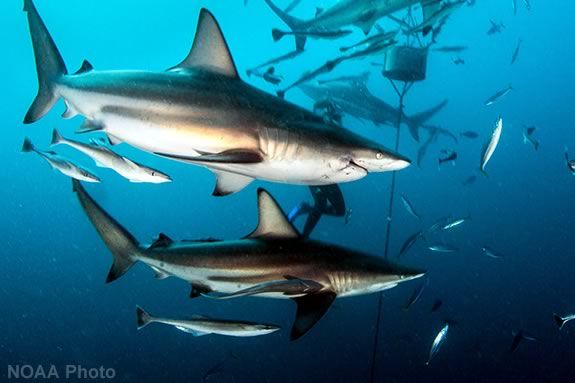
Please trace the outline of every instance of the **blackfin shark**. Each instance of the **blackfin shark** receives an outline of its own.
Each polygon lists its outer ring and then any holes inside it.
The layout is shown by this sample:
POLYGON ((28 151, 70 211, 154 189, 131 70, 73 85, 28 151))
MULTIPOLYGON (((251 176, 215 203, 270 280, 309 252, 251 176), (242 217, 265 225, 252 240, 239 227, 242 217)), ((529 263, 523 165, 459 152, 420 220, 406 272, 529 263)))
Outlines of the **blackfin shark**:
POLYGON ((151 267, 159 277, 173 276, 191 283, 193 296, 204 294, 244 294, 247 288, 250 296, 259 288, 260 296, 275 298, 292 299, 299 305, 290 338, 296 339, 306 333, 324 314, 336 298, 374 293, 394 287, 401 283, 421 277, 424 272, 388 263, 381 257, 376 257, 311 240, 304 240, 290 223, 271 195, 262 189, 258 191, 259 222, 257 228, 249 235, 239 240, 221 241, 173 241, 164 235, 150 246, 140 245, 135 238, 96 203, 79 182, 75 181, 73 185, 83 209, 113 256, 114 260, 106 281, 111 282, 122 276, 135 262, 141 262, 151 267), (301 282, 285 284, 288 294, 276 287, 287 279, 301 282))
MULTIPOLYGON (((437 11, 440 1, 408 0, 374 0, 368 1, 346 0, 341 0, 332 6, 317 13, 314 18, 307 20, 299 19, 290 15, 276 6, 272 0, 264 0, 270 8, 292 31, 307 32, 316 32, 335 31, 351 25, 357 26, 367 35, 378 20, 382 18, 417 4, 422 4, 423 10, 424 20, 437 11)), ((296 49, 300 50, 305 47, 307 36, 300 34, 295 34, 296 49)))
MULTIPOLYGON (((390 125, 394 126, 397 122, 399 113, 398 109, 390 105, 383 100, 377 97, 371 93, 366 84, 366 77, 362 75, 348 81, 336 81, 324 82, 320 85, 311 82, 300 84, 299 87, 305 94, 317 102, 325 101, 329 101, 346 113, 359 119, 371 121, 377 125, 390 125)), ((411 116, 403 115, 402 119, 408 127, 411 134, 415 140, 419 141, 420 131, 426 122, 434 116, 446 106, 448 101, 446 100, 428 110, 411 116)))
POLYGON ((104 131, 113 143, 125 142, 137 148, 169 158, 206 167, 217 175, 214 195, 226 195, 240 190, 256 178, 283 183, 311 185, 332 184, 357 180, 372 172, 400 170, 408 166, 409 160, 377 144, 343 129, 335 129, 311 112, 254 88, 240 79, 226 42, 216 21, 208 10, 201 10, 194 42, 188 56, 179 64, 165 72, 125 71, 97 71, 88 66, 73 74, 68 74, 65 64, 54 42, 31 0, 24 0, 24 9, 27 13, 38 72, 39 92, 24 119, 24 123, 32 123, 43 117, 60 98, 67 104, 66 118, 79 114, 86 118, 82 131, 104 131))

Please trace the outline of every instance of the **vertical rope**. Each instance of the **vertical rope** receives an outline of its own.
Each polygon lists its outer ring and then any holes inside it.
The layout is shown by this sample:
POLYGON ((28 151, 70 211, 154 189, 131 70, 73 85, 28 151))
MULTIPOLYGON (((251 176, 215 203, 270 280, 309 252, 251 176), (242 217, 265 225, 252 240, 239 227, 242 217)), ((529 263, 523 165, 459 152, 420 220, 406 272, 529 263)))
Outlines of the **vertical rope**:
MULTIPOLYGON (((390 239, 391 227, 395 194, 396 178, 396 172, 392 172, 392 177, 388 210, 388 218, 387 218, 384 254, 385 259, 388 259, 390 239)), ((395 152, 399 152, 400 136, 400 131, 403 115, 404 105, 403 101, 406 94, 410 89, 413 83, 405 83, 401 92, 399 90, 393 81, 390 81, 392 85, 399 97, 399 107, 398 116, 396 124, 396 129, 395 152)), ((380 291, 378 298, 378 304, 376 324, 375 337, 373 344, 372 357, 370 376, 370 382, 374 383, 376 359, 379 341, 380 323, 383 299, 383 293, 380 291)))

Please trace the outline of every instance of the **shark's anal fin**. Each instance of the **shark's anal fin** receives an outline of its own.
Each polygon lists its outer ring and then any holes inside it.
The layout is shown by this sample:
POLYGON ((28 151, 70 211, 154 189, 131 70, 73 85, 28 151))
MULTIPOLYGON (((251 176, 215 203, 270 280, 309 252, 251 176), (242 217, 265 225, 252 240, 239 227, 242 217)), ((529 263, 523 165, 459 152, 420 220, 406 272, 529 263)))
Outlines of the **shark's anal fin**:
POLYGON ((272 196, 266 191, 260 188, 258 191, 258 208, 259 220, 257 228, 246 238, 274 239, 295 238, 299 238, 299 234, 293 226, 272 196))
POLYGON ((97 121, 93 120, 85 119, 81 126, 76 130, 76 133, 79 134, 97 131, 102 131, 104 128, 103 124, 97 121))
POLYGON ((292 299, 297 305, 296 317, 291 331, 290 338, 292 341, 298 339, 310 330, 323 316, 327 311, 337 296, 334 292, 324 292, 322 293, 317 293, 295 298, 292 299))
POLYGON ((217 170, 213 170, 216 177, 216 184, 212 196, 223 196, 231 194, 236 192, 242 189, 254 180, 252 177, 246 176, 239 174, 217 170))
POLYGON ((234 78, 239 78, 234 62, 220 28, 217 22, 211 13, 205 9, 201 9, 194 41, 191 49, 187 57, 179 64, 174 68, 200 68, 223 75, 234 78))
POLYGON ((190 298, 195 298, 209 294, 212 291, 209 287, 205 286, 200 283, 192 283, 191 285, 190 298))

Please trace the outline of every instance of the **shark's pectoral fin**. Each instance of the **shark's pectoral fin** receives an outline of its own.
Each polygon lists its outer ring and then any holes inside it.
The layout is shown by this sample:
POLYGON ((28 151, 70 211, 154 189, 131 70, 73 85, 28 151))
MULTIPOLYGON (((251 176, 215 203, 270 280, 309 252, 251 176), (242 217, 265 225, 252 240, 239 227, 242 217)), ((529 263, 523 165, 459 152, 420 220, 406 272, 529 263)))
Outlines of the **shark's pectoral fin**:
POLYGON ((312 294, 297 298, 293 298, 297 305, 296 317, 291 331, 290 338, 291 340, 295 340, 301 337, 315 325, 323 316, 327 311, 337 296, 334 292, 326 292, 320 293, 312 294))
POLYGON ((173 242, 173 240, 163 233, 159 233, 158 238, 150 245, 148 249, 165 248, 170 246, 173 242))
POLYGON ((216 177, 216 184, 212 196, 223 196, 231 194, 236 192, 242 189, 254 180, 252 177, 246 176, 239 174, 223 171, 217 170, 213 170, 216 177))
POLYGON ((155 273, 154 275, 155 279, 162 280, 167 278, 171 275, 164 271, 154 266, 150 266, 154 272, 155 273))
POLYGON ((191 334, 196 337, 207 335, 210 333, 208 333, 190 329, 183 326, 173 326, 177 329, 184 332, 191 334))
POLYGON ((188 68, 203 69, 230 77, 235 78, 239 78, 234 62, 220 28, 217 22, 211 13, 205 9, 201 9, 194 41, 191 50, 186 58, 174 68, 188 68))
POLYGON ((274 239, 295 238, 299 238, 299 234, 290 222, 284 213, 270 194, 261 187, 258 191, 258 206, 259 220, 257 228, 246 238, 274 239))
POLYGON ((104 128, 103 124, 95 120, 85 119, 81 126, 76 130, 76 133, 80 134, 85 133, 104 130, 104 128))

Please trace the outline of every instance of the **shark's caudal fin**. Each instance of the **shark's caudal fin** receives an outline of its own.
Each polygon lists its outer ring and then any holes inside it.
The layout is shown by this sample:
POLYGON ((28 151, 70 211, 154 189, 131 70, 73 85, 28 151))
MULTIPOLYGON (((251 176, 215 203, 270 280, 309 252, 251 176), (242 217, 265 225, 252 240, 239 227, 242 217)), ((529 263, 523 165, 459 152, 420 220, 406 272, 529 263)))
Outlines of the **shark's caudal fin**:
POLYGON ((52 108, 59 98, 55 91, 55 85, 59 78, 67 74, 67 69, 59 51, 37 11, 32 0, 24 0, 24 11, 27 13, 29 26, 33 46, 36 65, 39 87, 38 94, 29 109, 23 121, 26 124, 32 123, 43 117, 52 108))
POLYGON ((140 307, 136 305, 137 325, 138 331, 147 325, 152 322, 152 316, 140 307))
MULTIPOLYGON (((302 24, 302 20, 296 18, 290 15, 281 9, 270 0, 265 0, 266 3, 275 14, 293 31, 297 31, 301 29, 299 26, 302 24)), ((302 35, 294 35, 295 38, 296 48, 297 51, 302 51, 305 47, 306 40, 306 36, 302 35)))
POLYGON ((221 74, 233 78, 238 78, 237 70, 227 44, 219 26, 213 15, 207 9, 201 9, 194 40, 192 47, 187 57, 179 64, 174 68, 200 68, 221 74))
POLYGON ((136 261, 136 257, 140 251, 136 239, 95 202, 87 192, 79 181, 73 179, 73 189, 77 194, 82 207, 104 242, 114 257, 113 264, 106 279, 106 283, 112 282, 122 276, 136 261))
POLYGON ((446 98, 444 101, 432 108, 426 111, 413 115, 406 119, 407 124, 410 132, 414 139, 419 142, 419 129, 435 115, 440 111, 447 105, 448 101, 446 98))
POLYGON ((554 313, 553 316, 555 323, 557 326, 560 331, 564 325, 566 321, 562 317, 557 314, 554 313))
POLYGON ((54 129, 52 133, 51 145, 53 146, 56 145, 60 144, 64 139, 58 131, 57 129, 54 129))
POLYGON ((26 153, 29 152, 34 151, 34 146, 29 138, 25 138, 24 142, 23 143, 21 151, 26 153))

